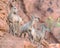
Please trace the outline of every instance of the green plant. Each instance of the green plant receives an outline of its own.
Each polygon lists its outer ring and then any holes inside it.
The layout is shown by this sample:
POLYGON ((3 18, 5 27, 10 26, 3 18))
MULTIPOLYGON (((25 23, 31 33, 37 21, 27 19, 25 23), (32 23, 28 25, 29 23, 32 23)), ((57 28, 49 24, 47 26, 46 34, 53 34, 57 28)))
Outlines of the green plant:
POLYGON ((48 24, 48 28, 52 29, 52 28, 56 27, 60 27, 60 18, 56 19, 58 20, 56 22, 51 16, 46 19, 46 23, 48 24))
POLYGON ((58 18, 57 21, 56 27, 60 27, 60 18, 58 18))
POLYGON ((54 21, 52 17, 48 17, 45 22, 48 24, 48 28, 52 29, 51 28, 53 27, 54 21))

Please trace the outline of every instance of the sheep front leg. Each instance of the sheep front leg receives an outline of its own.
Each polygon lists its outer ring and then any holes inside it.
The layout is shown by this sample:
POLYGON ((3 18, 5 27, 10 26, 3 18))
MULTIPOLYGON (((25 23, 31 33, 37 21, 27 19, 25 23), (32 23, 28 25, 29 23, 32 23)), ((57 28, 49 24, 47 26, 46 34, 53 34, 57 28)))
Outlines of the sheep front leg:
POLYGON ((28 30, 28 38, 32 43, 33 37, 31 33, 31 30, 28 30))
POLYGON ((12 23, 9 23, 9 33, 12 33, 13 31, 12 23))
POLYGON ((15 23, 13 21, 13 35, 15 36, 16 31, 15 27, 15 23))

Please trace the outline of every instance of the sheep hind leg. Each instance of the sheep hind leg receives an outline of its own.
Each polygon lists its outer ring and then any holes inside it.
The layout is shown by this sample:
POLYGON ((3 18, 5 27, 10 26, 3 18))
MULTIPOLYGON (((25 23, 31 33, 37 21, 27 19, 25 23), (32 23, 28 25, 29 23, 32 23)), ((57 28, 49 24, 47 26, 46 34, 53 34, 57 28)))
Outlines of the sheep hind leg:
POLYGON ((26 37, 26 33, 24 33, 24 39, 26 37))
POLYGON ((42 44, 39 42, 37 44, 37 48, 43 48, 42 44))
POLYGON ((21 37, 23 33, 24 32, 20 32, 19 38, 20 37, 21 37))

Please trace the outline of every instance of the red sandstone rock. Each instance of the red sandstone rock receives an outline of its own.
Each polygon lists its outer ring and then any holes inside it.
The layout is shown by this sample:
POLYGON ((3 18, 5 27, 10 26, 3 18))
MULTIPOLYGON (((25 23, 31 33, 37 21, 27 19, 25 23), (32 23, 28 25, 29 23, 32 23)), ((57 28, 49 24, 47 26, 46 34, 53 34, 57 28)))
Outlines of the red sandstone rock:
POLYGON ((1 19, 0 20, 0 31, 2 31, 7 32, 9 29, 8 25, 7 25, 6 21, 5 21, 1 19))
POLYGON ((24 41, 24 48, 36 48, 36 45, 34 45, 30 42, 28 41, 24 41))
MULTIPOLYGON (((22 24, 23 24, 29 21, 30 19, 29 18, 31 15, 37 16, 42 19, 40 19, 41 21, 40 22, 44 22, 48 16, 52 16, 55 21, 60 16, 60 0, 0 0, 0 30, 1 31, 0 33, 2 37, 3 34, 2 32, 7 32, 9 29, 8 29, 8 25, 6 21, 7 20, 8 13, 10 12, 11 6, 10 6, 10 3, 17 7, 19 11, 18 11, 18 13, 22 18, 23 19, 23 23, 22 24), (12 2, 13 1, 13 2, 12 2), (26 13, 25 13, 26 12, 26 13)), ((59 36, 60 36, 59 32, 58 32, 59 29, 58 28, 55 28, 55 30, 53 31, 54 36, 60 41, 60 37, 59 36)), ((50 41, 50 43, 54 42, 54 39, 51 39, 49 38, 49 33, 48 32, 46 37, 47 37, 48 41, 50 41), (48 36, 48 37, 47 36, 48 36)), ((31 44, 27 42, 23 42, 26 43, 27 46, 29 46, 31 44), (27 45, 27 43, 29 44, 29 45, 27 45)), ((52 45, 49 48, 52 48, 52 45)), ((18 48, 21 46, 17 47, 18 48)), ((53 38, 50 36, 51 38, 53 38)), ((10 46, 8 48, 10 48, 10 46)), ((9 40, 9 39, 8 39, 9 40)), ((3 40, 4 41, 4 40, 3 40)), ((11 41, 12 41, 12 40, 11 41)), ((14 42, 14 41, 13 41, 14 42)), ((6 46, 5 46, 6 47, 6 46)))
POLYGON ((60 48, 60 44, 51 44, 50 43, 49 48, 60 48))

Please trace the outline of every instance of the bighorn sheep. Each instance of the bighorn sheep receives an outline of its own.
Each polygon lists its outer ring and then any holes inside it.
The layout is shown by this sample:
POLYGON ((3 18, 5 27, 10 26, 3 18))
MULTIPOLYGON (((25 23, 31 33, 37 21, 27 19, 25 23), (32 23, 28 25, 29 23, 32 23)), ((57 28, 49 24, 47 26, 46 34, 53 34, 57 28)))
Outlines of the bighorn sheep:
POLYGON ((36 21, 39 21, 38 18, 39 17, 31 16, 31 20, 22 26, 20 28, 20 38, 24 32, 24 36, 25 38, 27 32, 29 35, 29 30, 33 25, 36 21))
POLYGON ((39 27, 42 29, 38 30, 33 27, 32 27, 30 31, 32 32, 30 32, 33 37, 32 39, 38 42, 42 40, 43 39, 44 39, 46 31, 50 32, 49 28, 46 27, 44 23, 42 23, 39 27))
POLYGON ((11 9, 11 11, 8 16, 8 21, 10 29, 10 31, 8 32, 11 32, 14 36, 18 31, 19 33, 19 28, 21 21, 22 23, 22 18, 17 15, 17 11, 18 11, 16 7, 14 5, 11 9))
POLYGON ((50 32, 49 28, 45 26, 46 25, 42 23, 39 27, 40 27, 40 30, 38 30, 33 27, 29 30, 30 32, 29 38, 31 42, 32 40, 32 43, 35 43, 36 42, 38 46, 38 48, 42 48, 41 43, 42 40, 44 39, 46 31, 50 32))

